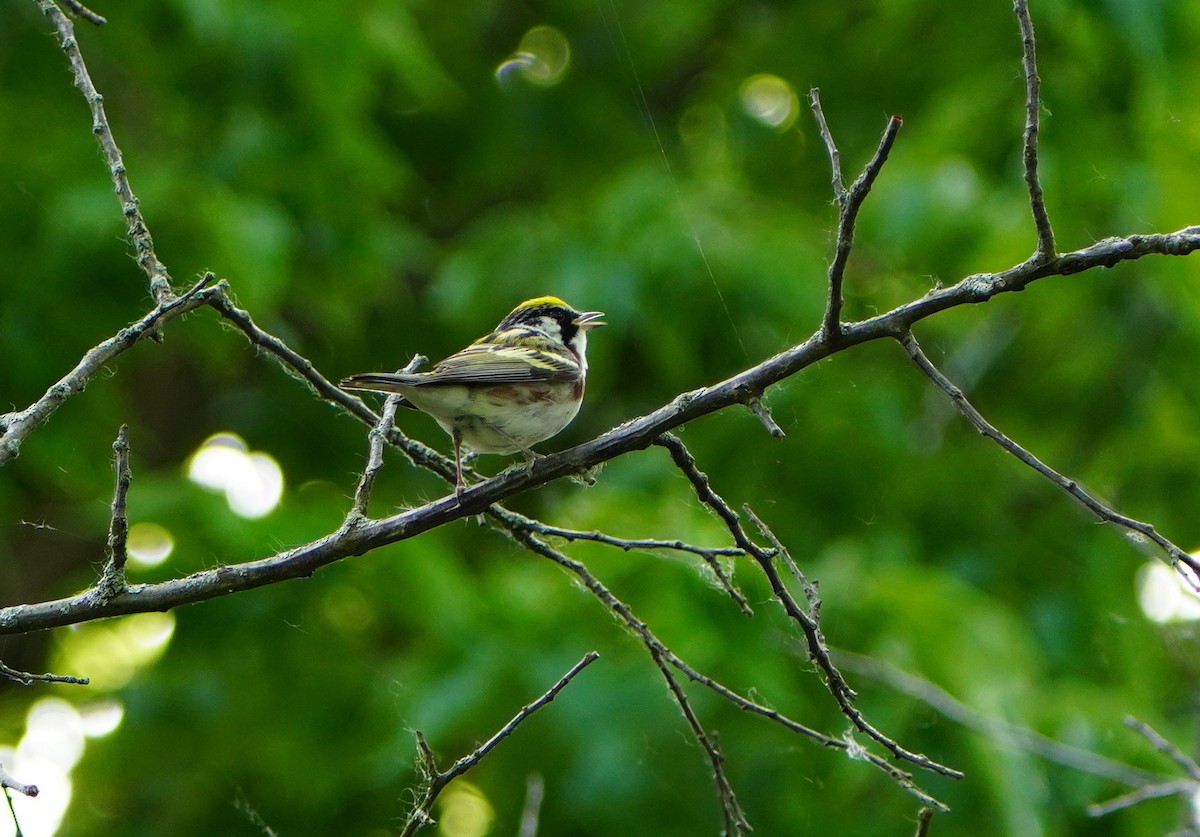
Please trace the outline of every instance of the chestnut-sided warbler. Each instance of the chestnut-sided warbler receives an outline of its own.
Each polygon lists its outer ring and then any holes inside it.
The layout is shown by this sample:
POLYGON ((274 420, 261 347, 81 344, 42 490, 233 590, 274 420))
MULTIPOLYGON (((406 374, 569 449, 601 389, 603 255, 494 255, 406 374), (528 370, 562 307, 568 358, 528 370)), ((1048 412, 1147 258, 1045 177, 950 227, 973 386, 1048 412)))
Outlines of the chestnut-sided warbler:
POLYGON ((555 296, 544 296, 522 302, 489 334, 436 364, 429 372, 365 373, 342 378, 341 388, 402 394, 401 405, 430 414, 453 439, 458 492, 465 488, 462 470, 463 446, 475 452, 511 454, 520 451, 531 461, 537 456, 530 447, 561 432, 578 413, 584 393, 587 366, 586 353, 587 331, 601 325, 602 312, 580 312, 555 296))

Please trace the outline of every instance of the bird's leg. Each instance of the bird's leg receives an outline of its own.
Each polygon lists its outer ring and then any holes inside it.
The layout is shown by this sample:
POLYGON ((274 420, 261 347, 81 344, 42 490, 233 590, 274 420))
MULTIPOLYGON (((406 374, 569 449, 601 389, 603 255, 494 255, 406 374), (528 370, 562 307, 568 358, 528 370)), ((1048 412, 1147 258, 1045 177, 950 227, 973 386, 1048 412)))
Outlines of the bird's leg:
POLYGON ((455 489, 456 495, 460 496, 466 490, 466 485, 463 474, 463 465, 462 442, 461 435, 457 430, 452 433, 452 437, 455 456, 456 472, 456 482, 455 489))

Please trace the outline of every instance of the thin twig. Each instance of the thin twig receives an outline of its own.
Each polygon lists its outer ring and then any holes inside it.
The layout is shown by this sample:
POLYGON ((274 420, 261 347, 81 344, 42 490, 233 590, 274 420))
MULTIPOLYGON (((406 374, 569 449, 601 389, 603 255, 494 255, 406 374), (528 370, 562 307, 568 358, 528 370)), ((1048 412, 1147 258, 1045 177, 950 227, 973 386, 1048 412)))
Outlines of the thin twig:
POLYGON ((111 519, 107 545, 108 559, 97 587, 100 595, 107 598, 124 591, 127 587, 125 569, 128 556, 127 543, 129 528, 127 509, 127 497, 132 479, 129 463, 128 425, 122 424, 113 446, 115 457, 115 487, 111 510, 111 519))
MULTIPOLYGON (((355 497, 351 508, 346 517, 345 525, 350 526, 367 517, 367 507, 377 476, 383 465, 383 449, 394 427, 395 415, 403 396, 394 394, 387 397, 378 422, 368 433, 369 446, 368 459, 355 492, 355 497)), ((405 373, 414 372, 427 362, 427 358, 419 354, 414 356, 400 372, 405 373)))
POLYGON ((35 682, 58 683, 77 685, 88 685, 90 682, 88 678, 84 678, 65 675, 57 675, 49 673, 35 674, 18 670, 0 662, 0 675, 23 685, 31 685, 35 682))
MULTIPOLYGON (((752 830, 739 803, 724 770, 724 758, 715 742, 705 731, 687 697, 671 670, 673 654, 632 611, 629 606, 615 596, 581 563, 552 548, 526 530, 506 529, 508 535, 531 551, 555 562, 578 577, 591 593, 639 637, 662 675, 693 736, 704 752, 720 799, 726 834, 730 837, 747 833, 752 830)), ((492 514, 503 522, 504 514, 492 514)))
POLYGON ((914 837, 927 837, 935 811, 931 808, 925 807, 918 812, 917 825, 914 837))
POLYGON ((84 19, 96 26, 100 26, 106 24, 107 20, 102 16, 91 10, 77 0, 62 0, 64 6, 75 15, 84 19))
MULTIPOLYGON (((862 204, 886 161, 902 123, 900 116, 891 116, 886 126, 875 154, 848 191, 838 192, 841 175, 840 168, 831 136, 826 140, 832 162, 835 166, 834 180, 839 209, 839 220, 834 257, 828 269, 828 298, 820 332, 824 340, 833 341, 841 337, 843 330, 841 315, 844 301, 842 289, 845 271, 852 246, 857 216, 862 204)), ((813 105, 824 136, 829 134, 820 109, 819 97, 813 96, 813 105)))
POLYGON ((5 790, 3 794, 14 826, 14 837, 24 837, 12 798, 12 795, 5 790))
MULTIPOLYGON (((946 377, 926 356, 911 332, 906 331, 897 338, 919 369, 936 385, 945 392, 966 419, 983 435, 991 439, 1023 463, 1044 476, 1096 515, 1100 520, 1119 526, 1155 543, 1165 552, 1171 565, 1179 571, 1181 563, 1196 573, 1200 573, 1200 561, 1157 532, 1154 526, 1123 515, 1081 487, 1078 482, 1059 473, 990 424, 968 400, 962 390, 946 377)), ((1180 571, 1181 576, 1195 589, 1200 590, 1194 575, 1180 571)))
POLYGON ((434 802, 446 786, 452 781, 474 767, 493 749, 531 715, 549 703, 585 668, 599 658, 599 654, 591 650, 547 691, 534 701, 522 707, 520 711, 486 741, 470 753, 460 758, 444 771, 437 769, 434 753, 420 732, 416 733, 419 754, 426 773, 424 787, 401 833, 401 837, 409 837, 423 826, 433 822, 430 812, 434 802))
POLYGON ((845 204, 847 194, 841 167, 840 155, 828 125, 821 105, 819 88, 810 88, 809 95, 811 107, 818 125, 819 132, 830 159, 832 175, 831 184, 839 208, 845 204))
POLYGON ((1200 782, 1200 765, 1193 759, 1147 724, 1131 716, 1126 716, 1124 722, 1129 728, 1134 730, 1147 739, 1155 749, 1166 755, 1179 766, 1180 766, 1192 781, 1200 782))
POLYGON ((39 789, 36 785, 23 783, 17 780, 9 774, 0 765, 0 788, 13 790, 28 797, 37 797, 39 793, 39 789))
POLYGON ((1146 800, 1175 795, 1194 797, 1198 789, 1197 783, 1191 780, 1180 779, 1161 783, 1148 784, 1102 803, 1090 804, 1087 809, 1089 816, 1098 818, 1136 805, 1146 800))
POLYGON ((1031 209, 1037 232, 1037 244, 1034 259, 1040 262, 1052 259, 1056 253, 1055 237, 1047 211, 1038 172, 1039 160, 1038 143, 1041 105, 1040 84, 1036 63, 1036 45, 1033 25, 1028 8, 1027 0, 1014 0, 1014 10, 1019 22, 1022 38, 1023 64, 1026 86, 1026 119, 1023 137, 1023 152, 1024 178, 1028 189, 1031 209))
POLYGON ((769 409, 761 397, 753 397, 746 402, 748 408, 759 420, 770 435, 778 439, 783 439, 787 435, 774 419, 769 409))
POLYGON ((768 526, 754 512, 748 504, 743 504, 742 510, 763 536, 771 543, 777 557, 781 559, 791 574, 801 586, 808 602, 810 614, 815 621, 819 621, 820 616, 821 602, 819 595, 819 584, 814 580, 810 580, 800 568, 782 542, 768 526))
MULTIPOLYGON (((307 385, 311 392, 371 427, 378 426, 379 417, 362 399, 347 393, 318 371, 313 363, 282 340, 259 327, 247 311, 238 307, 229 295, 228 288, 222 284, 220 292, 207 300, 208 304, 228 322, 239 330, 249 342, 272 357, 290 377, 307 385)), ((431 448, 406 436, 393 426, 388 434, 388 442, 398 449, 416 465, 439 475, 452 486, 455 480, 455 460, 443 456, 431 448)))
MULTIPOLYGON (((85 97, 92 114, 92 130, 98 140, 119 198, 127 224, 129 237, 135 252, 135 260, 149 279, 150 291, 160 305, 173 297, 170 275, 155 253, 152 237, 139 208, 139 202, 131 188, 121 153, 115 141, 104 109, 103 98, 95 88, 79 48, 71 19, 59 9, 54 0, 37 0, 39 7, 56 27, 61 47, 67 56, 74 74, 75 85, 85 97)), ((72 5, 77 9, 83 9, 77 4, 72 5)))
POLYGON ((840 668, 885 684, 921 702, 959 725, 985 735, 1003 746, 1034 754, 1049 761, 1078 771, 1133 787, 1162 781, 1168 777, 1142 770, 1097 754, 1068 745, 1027 728, 987 715, 966 705, 935 683, 900 669, 883 660, 835 648, 833 655, 840 668))
POLYGON ((739 547, 700 547, 678 540, 644 539, 627 539, 615 537, 598 531, 581 531, 554 526, 535 519, 515 515, 508 519, 508 524, 540 535, 562 538, 569 541, 587 541, 613 546, 626 551, 635 550, 672 550, 697 555, 704 561, 720 585, 746 615, 753 615, 753 611, 743 593, 736 586, 718 559, 722 557, 746 557, 747 553, 739 547))

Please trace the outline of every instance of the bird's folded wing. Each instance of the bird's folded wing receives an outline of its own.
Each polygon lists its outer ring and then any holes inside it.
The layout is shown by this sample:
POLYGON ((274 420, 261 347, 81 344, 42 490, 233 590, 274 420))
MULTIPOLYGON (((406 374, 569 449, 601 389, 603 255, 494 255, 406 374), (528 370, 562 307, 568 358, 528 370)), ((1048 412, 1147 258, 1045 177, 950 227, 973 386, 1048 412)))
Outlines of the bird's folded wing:
POLYGON ((570 382, 578 380, 581 370, 579 363, 569 354, 551 353, 532 346, 500 346, 484 344, 474 344, 438 363, 430 372, 413 377, 421 378, 417 385, 422 386, 446 384, 494 384, 529 382, 570 382))

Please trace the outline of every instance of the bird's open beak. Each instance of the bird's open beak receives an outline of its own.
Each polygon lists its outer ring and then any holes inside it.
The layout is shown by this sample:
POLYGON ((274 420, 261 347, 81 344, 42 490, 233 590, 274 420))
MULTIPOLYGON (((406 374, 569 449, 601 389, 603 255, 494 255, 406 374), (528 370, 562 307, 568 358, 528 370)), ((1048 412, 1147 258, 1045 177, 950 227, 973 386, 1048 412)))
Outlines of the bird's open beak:
POLYGON ((581 329, 589 329, 606 325, 607 324, 599 320, 604 316, 604 312, 594 311, 589 312, 581 312, 574 321, 574 324, 581 329))

